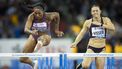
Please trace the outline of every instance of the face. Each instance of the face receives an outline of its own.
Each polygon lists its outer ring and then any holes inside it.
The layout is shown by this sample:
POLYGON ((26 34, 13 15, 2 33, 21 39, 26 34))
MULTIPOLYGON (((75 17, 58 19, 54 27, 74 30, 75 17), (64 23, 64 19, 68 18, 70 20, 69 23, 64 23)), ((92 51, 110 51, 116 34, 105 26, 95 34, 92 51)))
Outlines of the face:
POLYGON ((40 19, 41 18, 43 17, 43 11, 37 8, 34 8, 35 16, 40 19))
POLYGON ((99 7, 95 6, 91 8, 91 13, 93 17, 99 17, 101 13, 101 11, 99 7))

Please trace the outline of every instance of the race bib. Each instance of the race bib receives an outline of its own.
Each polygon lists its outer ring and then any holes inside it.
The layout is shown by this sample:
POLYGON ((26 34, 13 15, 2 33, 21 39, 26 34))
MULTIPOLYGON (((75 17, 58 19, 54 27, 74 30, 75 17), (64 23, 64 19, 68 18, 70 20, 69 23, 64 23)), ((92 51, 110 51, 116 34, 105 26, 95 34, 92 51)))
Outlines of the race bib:
POLYGON ((33 27, 47 27, 47 23, 45 22, 41 22, 43 23, 35 23, 34 22, 33 27))
POLYGON ((92 27, 91 32, 92 32, 92 36, 95 37, 101 38, 105 37, 105 29, 101 27, 92 27))
POLYGON ((47 29, 47 23, 45 22, 41 22, 43 23, 33 23, 33 29, 35 29, 39 31, 46 31, 47 29))

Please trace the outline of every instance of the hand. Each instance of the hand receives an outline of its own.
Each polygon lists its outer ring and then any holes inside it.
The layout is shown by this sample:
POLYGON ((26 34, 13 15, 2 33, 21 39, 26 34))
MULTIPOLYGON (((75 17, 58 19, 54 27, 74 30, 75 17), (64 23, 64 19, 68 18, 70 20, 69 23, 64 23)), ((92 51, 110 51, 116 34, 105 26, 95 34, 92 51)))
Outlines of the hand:
POLYGON ((106 28, 109 27, 105 24, 102 24, 104 25, 101 27, 106 28))
POLYGON ((34 35, 38 35, 38 30, 32 30, 32 32, 30 32, 34 35))
POLYGON ((76 43, 72 43, 71 46, 71 48, 74 48, 78 45, 76 43))
POLYGON ((40 10, 36 8, 33 9, 34 13, 36 13, 40 11, 40 10))
POLYGON ((59 37, 63 36, 65 34, 61 31, 55 31, 56 35, 59 37))

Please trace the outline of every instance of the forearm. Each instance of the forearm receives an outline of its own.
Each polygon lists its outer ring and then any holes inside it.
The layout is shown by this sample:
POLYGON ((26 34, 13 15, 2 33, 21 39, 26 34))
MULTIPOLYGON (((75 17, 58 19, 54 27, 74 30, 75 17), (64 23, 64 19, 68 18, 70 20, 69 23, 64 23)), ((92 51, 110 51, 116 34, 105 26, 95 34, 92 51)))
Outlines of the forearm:
POLYGON ((115 31, 115 29, 114 25, 109 18, 106 17, 105 20, 106 18, 104 25, 103 23, 103 27, 109 30, 114 31, 115 31))
POLYGON ((103 25, 103 27, 109 30, 115 31, 115 27, 113 26, 107 25, 103 25))
POLYGON ((81 40, 83 38, 83 34, 79 34, 76 38, 74 42, 74 43, 78 44, 81 40))
POLYGON ((55 23, 55 32, 59 31, 59 23, 55 23))
POLYGON ((32 34, 32 30, 28 29, 29 28, 25 28, 24 31, 24 32, 28 34, 32 34))
POLYGON ((34 16, 33 14, 35 13, 31 13, 28 17, 27 21, 26 22, 24 32, 29 34, 33 34, 32 33, 31 27, 34 16))
POLYGON ((55 31, 59 31, 59 29, 60 17, 58 13, 54 14, 56 15, 55 22, 55 31))

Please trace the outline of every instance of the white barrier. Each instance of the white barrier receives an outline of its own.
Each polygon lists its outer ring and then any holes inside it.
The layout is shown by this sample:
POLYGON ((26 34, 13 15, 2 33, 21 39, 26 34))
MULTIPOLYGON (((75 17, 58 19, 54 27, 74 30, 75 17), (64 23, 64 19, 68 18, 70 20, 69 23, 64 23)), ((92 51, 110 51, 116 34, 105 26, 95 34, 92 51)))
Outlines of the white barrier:
MULTIPOLYGON (((40 49, 40 53, 58 53, 61 52, 59 53, 64 52, 71 52, 70 47, 72 40, 69 38, 59 38, 61 39, 58 38, 56 39, 52 39, 50 44, 47 46, 43 47, 40 49)), ((0 53, 18 53, 22 52, 24 46, 27 39, 26 39, 20 38, 22 39, 0 39, 0 53)))
POLYGON ((122 57, 122 53, 2 53, 1 52, 0 57, 59 57, 60 54, 66 54, 68 58, 69 56, 69 58, 76 57, 122 57))

